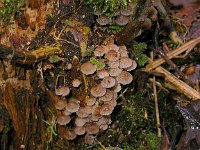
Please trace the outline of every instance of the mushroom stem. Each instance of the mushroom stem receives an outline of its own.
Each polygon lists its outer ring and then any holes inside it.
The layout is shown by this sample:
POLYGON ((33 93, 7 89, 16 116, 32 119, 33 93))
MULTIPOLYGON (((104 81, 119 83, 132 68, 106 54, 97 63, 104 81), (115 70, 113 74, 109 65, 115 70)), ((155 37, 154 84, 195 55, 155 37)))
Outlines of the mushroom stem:
POLYGON ((88 97, 88 84, 86 75, 82 73, 83 81, 85 90, 86 100, 88 97))

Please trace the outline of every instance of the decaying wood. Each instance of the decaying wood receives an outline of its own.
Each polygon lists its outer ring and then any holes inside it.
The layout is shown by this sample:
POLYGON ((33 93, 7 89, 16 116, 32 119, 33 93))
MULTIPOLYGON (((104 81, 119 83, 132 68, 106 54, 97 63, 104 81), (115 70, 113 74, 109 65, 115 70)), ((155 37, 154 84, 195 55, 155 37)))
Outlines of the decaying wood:
POLYGON ((177 90, 178 92, 182 93, 189 98, 189 99, 194 100, 200 99, 200 93, 194 89, 184 82, 180 80, 172 74, 165 69, 161 67, 157 67, 155 70, 155 71, 164 75, 167 82, 168 82, 174 86, 177 90))
MULTIPOLYGON (((192 40, 184 44, 173 51, 167 54, 168 58, 171 59, 188 50, 190 50, 194 48, 199 42, 200 44, 200 37, 197 38, 192 40)), ((162 58, 160 58, 150 63, 146 66, 144 71, 148 71, 147 72, 152 70, 163 64, 166 61, 162 58)))

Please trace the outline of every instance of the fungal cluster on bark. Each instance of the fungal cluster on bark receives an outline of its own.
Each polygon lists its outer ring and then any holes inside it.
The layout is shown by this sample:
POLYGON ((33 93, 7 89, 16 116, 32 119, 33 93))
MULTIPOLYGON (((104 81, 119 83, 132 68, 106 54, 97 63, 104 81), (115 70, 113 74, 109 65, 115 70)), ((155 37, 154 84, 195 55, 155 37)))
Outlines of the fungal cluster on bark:
POLYGON ((74 79, 71 82, 71 87, 78 90, 80 88, 82 89, 81 94, 85 95, 84 99, 80 99, 73 95, 69 93, 71 92, 68 87, 63 87, 55 90, 56 95, 66 96, 65 100, 60 100, 55 103, 55 108, 61 112, 57 117, 57 122, 58 124, 66 127, 65 133, 63 133, 65 138, 68 140, 72 140, 81 135, 85 135, 84 138, 85 143, 92 144, 95 139, 97 134, 109 128, 109 126, 111 123, 111 115, 114 109, 117 104, 117 98, 118 94, 121 90, 121 85, 125 85, 130 84, 133 78, 129 71, 134 70, 137 66, 136 62, 128 57, 128 52, 125 46, 118 46, 112 43, 105 45, 101 45, 97 47, 94 51, 94 57, 96 61, 96 64, 88 60, 80 65, 77 69, 82 76, 82 80, 74 79), (93 80, 90 84, 89 79, 93 80), (65 90, 65 93, 60 91, 65 90))

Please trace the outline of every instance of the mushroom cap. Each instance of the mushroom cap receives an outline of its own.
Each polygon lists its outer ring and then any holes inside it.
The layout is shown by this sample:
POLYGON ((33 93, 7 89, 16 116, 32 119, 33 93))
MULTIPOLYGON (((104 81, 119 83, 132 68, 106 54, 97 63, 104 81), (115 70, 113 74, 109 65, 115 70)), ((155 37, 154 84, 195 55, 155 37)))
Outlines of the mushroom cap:
POLYGON ((67 110, 65 108, 62 112, 62 114, 67 116, 71 114, 72 113, 67 110))
POLYGON ((84 108, 86 107, 80 107, 78 111, 76 113, 78 117, 83 118, 88 117, 91 112, 89 112, 84 108))
POLYGON ((74 131, 75 130, 69 129, 67 129, 66 131, 65 129, 64 136, 67 140, 71 140, 75 139, 77 135, 76 134, 74 131))
POLYGON ((81 126, 86 125, 84 124, 88 121, 86 120, 88 119, 84 118, 77 117, 75 120, 76 127, 77 126, 81 126))
POLYGON ((96 100, 96 98, 92 97, 91 98, 87 98, 86 100, 86 104, 89 106, 91 106, 95 104, 96 100))
POLYGON ((104 102, 112 100, 114 97, 114 92, 108 89, 107 88, 106 94, 104 96, 100 97, 100 100, 104 101, 104 102))
POLYGON ((89 117, 89 120, 92 121, 97 122, 101 117, 101 115, 100 114, 96 115, 91 114, 89 117))
POLYGON ((72 82, 73 87, 79 87, 81 83, 82 82, 78 79, 74 79, 72 82))
POLYGON ((82 64, 80 69, 83 74, 88 75, 93 74, 96 70, 96 66, 89 62, 86 62, 82 64))
POLYGON ((133 78, 133 77, 130 73, 126 71, 122 71, 116 78, 116 79, 118 82, 119 83, 123 85, 126 85, 132 82, 133 78))
POLYGON ((106 46, 109 50, 113 50, 118 51, 119 49, 119 48, 116 44, 112 43, 108 43, 106 46))
POLYGON ((116 77, 117 76, 122 72, 122 69, 120 68, 111 68, 109 71, 109 75, 112 76, 116 77))
POLYGON ((101 15, 103 16, 101 16, 95 20, 101 25, 105 25, 109 24, 110 20, 108 17, 101 15))
POLYGON ((101 79, 102 79, 109 76, 109 74, 107 70, 103 69, 103 70, 98 71, 97 76, 101 79))
POLYGON ((108 124, 103 124, 99 126, 100 130, 103 130, 104 131, 108 129, 108 124))
POLYGON ((93 106, 92 109, 92 115, 96 116, 100 116, 100 112, 101 106, 100 106, 97 104, 93 106))
POLYGON ((103 96, 106 92, 106 88, 102 87, 101 84, 98 84, 94 86, 91 88, 91 94, 95 97, 99 97, 103 96))
POLYGON ((84 126, 76 126, 74 130, 74 131, 77 135, 81 135, 85 134, 86 131, 84 126))
POLYGON ((70 98, 65 108, 66 110, 72 113, 77 112, 78 111, 80 107, 79 102, 78 100, 74 98, 70 98))
POLYGON ((89 134, 97 134, 99 131, 99 127, 97 123, 91 122, 89 123, 87 123, 85 127, 86 128, 86 132, 89 134))
POLYGON ((123 49, 120 49, 119 52, 121 57, 130 57, 128 55, 128 51, 123 49))
POLYGON ((65 108, 66 104, 66 102, 62 100, 58 100, 55 104, 55 108, 59 110, 61 110, 65 108))
POLYGON ((68 124, 71 120, 70 116, 63 115, 59 115, 57 118, 57 123, 60 125, 64 125, 68 124))
POLYGON ((109 120, 109 117, 107 116, 103 116, 99 119, 98 124, 100 125, 104 124, 108 124, 109 120))
POLYGON ((126 25, 129 21, 129 17, 122 15, 121 15, 117 17, 115 21, 116 23, 117 24, 122 26, 126 25))
POLYGON ((120 55, 118 51, 117 53, 117 51, 112 49, 113 50, 109 50, 105 55, 105 58, 109 60, 110 61, 115 61, 119 60, 120 55))
POLYGON ((108 104, 112 107, 114 108, 117 104, 116 99, 113 99, 109 101, 104 103, 104 104, 108 104))
POLYGON ((129 16, 133 14, 134 13, 135 5, 134 4, 130 4, 130 2, 126 8, 122 8, 120 11, 121 14, 125 16, 129 16))
POLYGON ((87 144, 93 144, 94 140, 95 140, 95 136, 94 136, 90 134, 86 134, 84 138, 84 142, 87 144))
POLYGON ((115 68, 119 67, 119 60, 115 61, 108 61, 108 66, 111 68, 115 68))
POLYGON ((136 61, 134 60, 132 60, 132 65, 130 67, 126 68, 127 71, 131 71, 135 69, 136 69, 137 65, 136 61))
POLYGON ((120 83, 118 83, 114 86, 113 90, 115 93, 116 91, 116 93, 121 91, 121 87, 120 83))
POLYGON ((103 56, 108 50, 109 49, 105 46, 101 45, 97 47, 94 51, 94 56, 99 57, 103 56))
POLYGON ((127 57, 124 57, 120 58, 120 59, 119 63, 120 61, 119 67, 122 68, 127 68, 131 66, 133 62, 132 59, 131 59, 127 57))
POLYGON ((57 87, 59 88, 55 89, 55 94, 58 95, 66 96, 69 95, 70 91, 69 87, 65 86, 61 86, 63 87, 57 87))
POLYGON ((113 107, 110 105, 106 103, 107 104, 103 104, 100 109, 100 114, 102 115, 106 115, 104 116, 110 115, 113 111, 113 107))
POLYGON ((116 81, 115 78, 111 77, 105 77, 101 82, 101 86, 105 88, 110 88, 114 86, 115 86, 116 81))

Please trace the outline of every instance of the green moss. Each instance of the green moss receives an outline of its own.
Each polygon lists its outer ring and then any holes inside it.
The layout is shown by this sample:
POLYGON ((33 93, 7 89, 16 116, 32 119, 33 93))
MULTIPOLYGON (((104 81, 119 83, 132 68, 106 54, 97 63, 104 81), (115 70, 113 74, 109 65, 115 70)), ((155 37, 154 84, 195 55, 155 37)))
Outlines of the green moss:
POLYGON ((1 10, 0 11, 0 20, 1 18, 3 22, 7 24, 12 23, 14 21, 14 17, 18 14, 24 10, 25 2, 24 0, 2 0, 3 6, 1 10))
POLYGON ((90 59, 90 63, 92 63, 92 64, 97 66, 98 67, 102 67, 103 65, 104 64, 96 59, 97 58, 91 57, 90 59))

